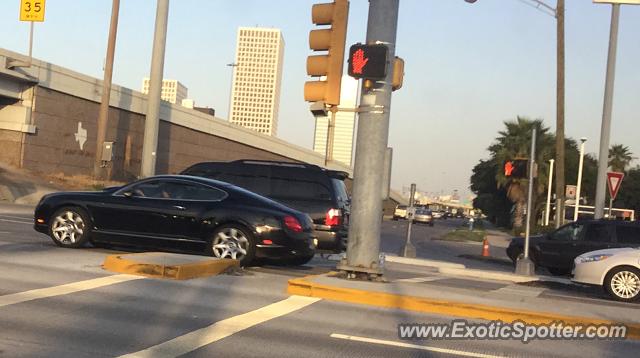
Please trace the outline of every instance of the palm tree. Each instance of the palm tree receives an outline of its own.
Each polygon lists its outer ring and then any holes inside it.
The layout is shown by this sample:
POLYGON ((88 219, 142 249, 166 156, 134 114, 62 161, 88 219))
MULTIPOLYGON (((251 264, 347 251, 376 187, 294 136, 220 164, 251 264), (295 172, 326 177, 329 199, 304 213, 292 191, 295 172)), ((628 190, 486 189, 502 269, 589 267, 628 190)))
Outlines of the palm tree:
POLYGON ((500 131, 496 141, 488 148, 498 165, 499 170, 496 174, 496 181, 498 186, 507 190, 507 196, 515 205, 514 220, 513 225, 515 229, 522 228, 526 202, 528 179, 514 179, 505 176, 502 165, 507 160, 529 157, 532 129, 537 128, 536 153, 536 161, 538 165, 537 185, 534 182, 534 198, 544 193, 548 170, 548 159, 552 157, 555 140, 553 135, 549 134, 549 127, 544 127, 541 119, 532 120, 525 117, 518 116, 515 121, 505 121, 505 130, 500 131))
POLYGON ((614 171, 619 172, 624 172, 634 158, 628 146, 625 146, 621 144, 616 144, 611 146, 609 150, 609 159, 608 164, 610 168, 614 171))

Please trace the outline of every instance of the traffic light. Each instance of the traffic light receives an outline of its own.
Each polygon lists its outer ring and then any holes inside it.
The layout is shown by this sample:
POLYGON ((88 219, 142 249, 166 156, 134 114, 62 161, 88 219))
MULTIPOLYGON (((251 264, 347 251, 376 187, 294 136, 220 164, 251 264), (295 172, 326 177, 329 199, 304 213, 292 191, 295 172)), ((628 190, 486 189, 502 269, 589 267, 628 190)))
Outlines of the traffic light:
POLYGON ((312 22, 317 25, 330 25, 330 27, 310 31, 309 36, 310 49, 314 51, 328 51, 323 55, 315 55, 307 57, 307 73, 311 76, 325 76, 324 80, 306 82, 304 88, 304 95, 305 101, 314 102, 321 101, 330 105, 340 105, 340 90, 343 67, 349 4, 348 0, 335 0, 331 3, 314 4, 312 8, 312 22))
POLYGON ((385 79, 387 72, 387 67, 388 47, 385 45, 373 45, 357 44, 351 46, 349 54, 348 64, 348 72, 349 76, 360 79, 385 79))
POLYGON ((505 161, 504 166, 504 173, 505 177, 509 178, 520 179, 528 177, 528 159, 516 159, 510 160, 505 161))

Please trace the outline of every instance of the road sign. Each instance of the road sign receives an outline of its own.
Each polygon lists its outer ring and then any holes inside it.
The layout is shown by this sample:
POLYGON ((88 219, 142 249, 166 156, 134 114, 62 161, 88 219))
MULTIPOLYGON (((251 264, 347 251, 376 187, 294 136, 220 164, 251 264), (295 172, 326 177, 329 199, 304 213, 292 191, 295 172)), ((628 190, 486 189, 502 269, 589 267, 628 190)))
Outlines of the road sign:
POLYGON ((20 7, 20 21, 42 22, 44 21, 45 7, 45 0, 21 0, 20 7))
POLYGON ((575 185, 566 185, 565 191, 565 195, 566 199, 576 199, 577 186, 575 185))
POLYGON ((610 195, 610 196, 613 201, 616 197, 624 177, 624 173, 620 172, 607 172, 607 182, 610 195))
POLYGON ((384 79, 386 76, 388 51, 388 47, 385 45, 371 45, 357 44, 351 46, 349 54, 348 65, 348 75, 355 78, 374 79, 384 79))

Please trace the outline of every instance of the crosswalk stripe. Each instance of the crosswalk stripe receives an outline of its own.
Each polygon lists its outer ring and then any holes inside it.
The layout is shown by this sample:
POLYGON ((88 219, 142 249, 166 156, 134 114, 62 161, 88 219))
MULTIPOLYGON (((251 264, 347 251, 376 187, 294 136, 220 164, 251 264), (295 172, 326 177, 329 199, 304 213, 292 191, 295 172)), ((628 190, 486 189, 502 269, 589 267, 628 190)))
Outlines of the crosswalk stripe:
POLYGON ((204 346, 215 342, 241 331, 270 320, 296 311, 314 303, 320 300, 319 298, 297 296, 293 295, 286 299, 252 311, 216 322, 209 326, 194 331, 140 351, 121 356, 120 358, 147 357, 176 357, 188 353, 204 346))
POLYGON ((127 275, 123 274, 121 275, 115 275, 82 281, 56 286, 38 289, 0 296, 0 307, 2 307, 33 300, 57 296, 98 288, 115 284, 145 278, 141 276, 127 275))

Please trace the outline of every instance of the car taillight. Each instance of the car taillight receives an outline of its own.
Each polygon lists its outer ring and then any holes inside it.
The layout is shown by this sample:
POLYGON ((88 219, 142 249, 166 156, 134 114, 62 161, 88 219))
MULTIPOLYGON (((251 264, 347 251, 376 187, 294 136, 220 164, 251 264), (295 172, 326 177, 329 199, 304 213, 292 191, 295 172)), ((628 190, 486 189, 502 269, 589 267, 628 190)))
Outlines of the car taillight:
POLYGON ((284 221, 285 227, 294 232, 302 232, 303 230, 302 226, 298 220, 294 217, 290 216, 285 216, 284 221))
POLYGON ((332 208, 327 211, 325 218, 325 225, 330 226, 335 226, 340 225, 342 214, 341 210, 332 208))

